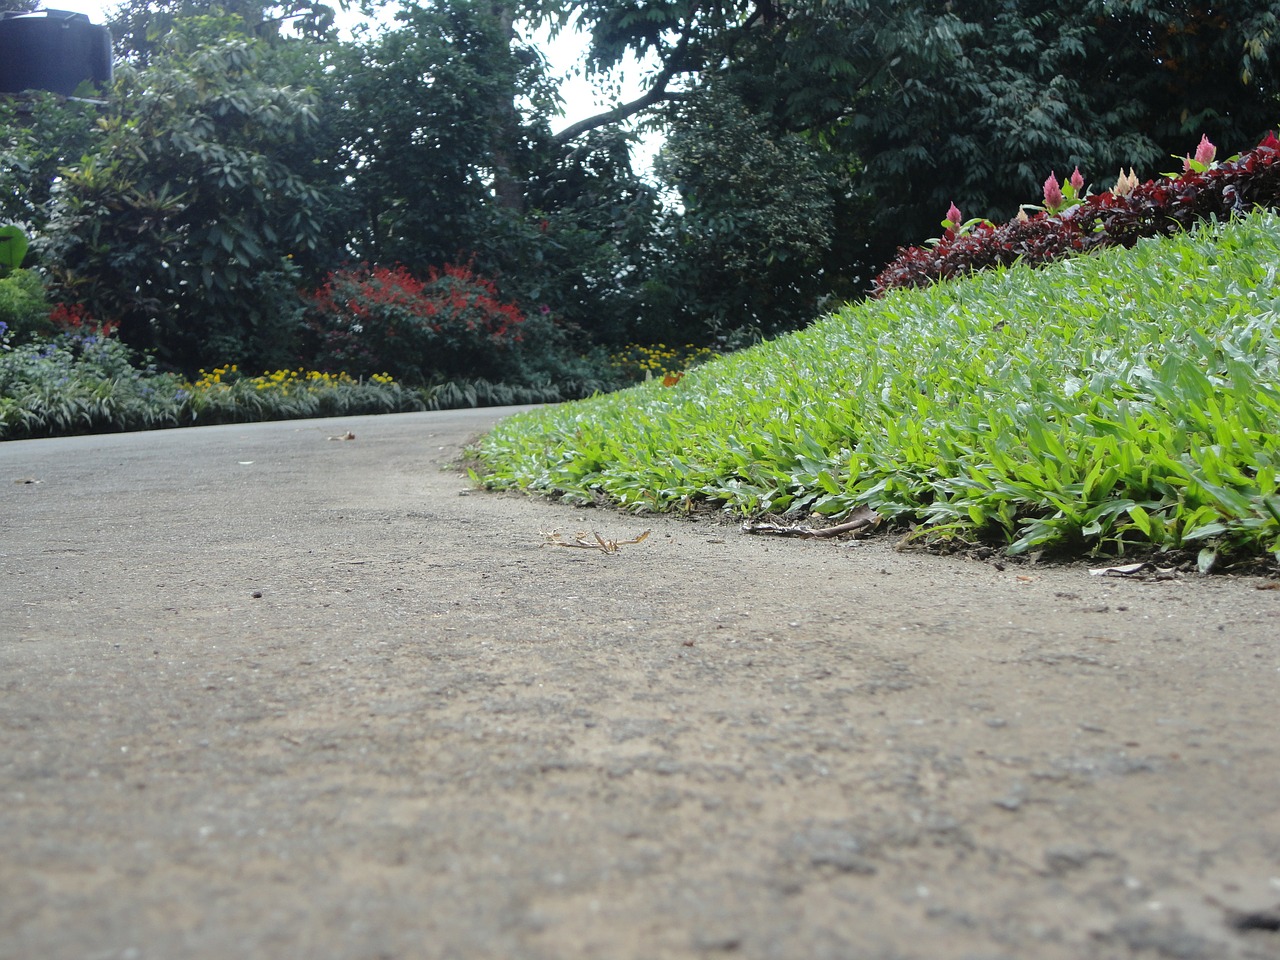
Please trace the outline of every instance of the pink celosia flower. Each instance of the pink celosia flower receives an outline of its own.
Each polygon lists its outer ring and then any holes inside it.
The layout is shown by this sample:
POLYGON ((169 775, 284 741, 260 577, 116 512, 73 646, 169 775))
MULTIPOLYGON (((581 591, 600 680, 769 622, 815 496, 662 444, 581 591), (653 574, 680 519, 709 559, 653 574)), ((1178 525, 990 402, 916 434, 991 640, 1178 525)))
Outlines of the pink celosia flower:
POLYGON ((1084 190, 1084 179, 1077 166, 1069 179, 1069 181, 1075 191, 1077 196, 1084 190))
MULTIPOLYGON (((1207 166, 1213 163, 1213 157, 1217 156, 1217 149, 1206 135, 1201 134, 1201 141, 1196 148, 1196 155, 1194 159, 1200 166, 1207 166)), ((1183 160, 1183 173, 1188 173, 1192 166, 1193 157, 1185 156, 1183 160)))
POLYGON ((961 212, 956 205, 952 202, 949 207, 946 217, 947 221, 951 224, 952 228, 957 227, 962 223, 962 216, 961 212))
POLYGON ((1054 173, 1051 172, 1050 177, 1044 182, 1044 194, 1045 206, 1051 213, 1056 211, 1064 203, 1064 198, 1061 190, 1061 186, 1054 173))

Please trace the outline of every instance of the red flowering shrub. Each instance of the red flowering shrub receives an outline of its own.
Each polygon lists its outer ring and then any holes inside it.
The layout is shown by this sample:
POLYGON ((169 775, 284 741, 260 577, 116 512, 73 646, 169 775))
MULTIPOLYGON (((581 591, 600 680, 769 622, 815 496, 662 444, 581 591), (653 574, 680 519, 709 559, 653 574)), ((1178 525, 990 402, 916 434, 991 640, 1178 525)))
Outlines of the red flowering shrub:
POLYGON ((71 305, 59 302, 50 310, 49 319, 60 332, 69 332, 74 329, 80 329, 90 321, 86 309, 83 305, 75 304, 71 305))
POLYGON ((1188 163, 1182 176, 1138 184, 1125 195, 1110 192, 1092 195, 1056 215, 1041 212, 1032 217, 1012 220, 1001 226, 980 222, 967 231, 949 227, 935 246, 900 249, 897 258, 875 278, 875 297, 897 287, 923 287, 938 281, 1017 261, 1038 265, 1109 246, 1131 247, 1141 238, 1176 233, 1212 217, 1223 219, 1258 208, 1280 209, 1280 140, 1270 133, 1255 149, 1211 167, 1204 162, 1188 163))
POLYGON ((57 332, 82 337, 91 336, 110 337, 117 331, 118 323, 108 321, 100 322, 92 318, 84 304, 69 304, 58 302, 49 312, 49 321, 57 332))
POLYGON ((519 342, 524 316, 516 306, 502 301, 493 282, 474 273, 469 264, 432 268, 424 281, 400 265, 393 268, 363 265, 333 272, 309 299, 307 325, 312 341, 311 363, 319 370, 362 376, 386 373, 405 383, 424 383, 437 378, 477 378, 500 379, 512 362, 512 346, 519 342))

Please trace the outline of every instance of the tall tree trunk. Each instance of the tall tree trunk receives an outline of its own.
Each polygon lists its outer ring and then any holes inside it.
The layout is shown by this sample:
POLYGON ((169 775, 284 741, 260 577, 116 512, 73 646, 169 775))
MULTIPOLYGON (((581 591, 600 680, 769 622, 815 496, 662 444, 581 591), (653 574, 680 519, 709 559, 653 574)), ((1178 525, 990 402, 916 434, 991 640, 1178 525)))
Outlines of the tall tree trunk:
MULTIPOLYGON (((515 82, 511 86, 511 95, 494 103, 491 117, 492 130, 493 190, 500 207, 515 214, 523 214, 525 207, 525 184, 519 173, 516 160, 519 138, 519 118, 515 103, 515 82)), ((509 52, 515 42, 515 7, 507 0, 494 0, 491 11, 506 47, 509 52)))

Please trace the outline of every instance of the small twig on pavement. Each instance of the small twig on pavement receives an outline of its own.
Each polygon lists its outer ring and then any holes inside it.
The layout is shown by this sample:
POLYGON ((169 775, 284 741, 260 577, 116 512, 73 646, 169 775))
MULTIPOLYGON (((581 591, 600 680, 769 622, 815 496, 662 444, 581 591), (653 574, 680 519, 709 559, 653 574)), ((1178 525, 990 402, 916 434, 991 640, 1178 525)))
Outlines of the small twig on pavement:
POLYGON ((650 534, 651 530, 646 530, 637 536, 629 540, 608 540, 593 531, 589 534, 584 532, 575 533, 572 540, 567 540, 557 532, 541 532, 546 541, 541 546, 552 546, 594 549, 606 554, 617 554, 621 546, 637 544, 645 540, 650 534))

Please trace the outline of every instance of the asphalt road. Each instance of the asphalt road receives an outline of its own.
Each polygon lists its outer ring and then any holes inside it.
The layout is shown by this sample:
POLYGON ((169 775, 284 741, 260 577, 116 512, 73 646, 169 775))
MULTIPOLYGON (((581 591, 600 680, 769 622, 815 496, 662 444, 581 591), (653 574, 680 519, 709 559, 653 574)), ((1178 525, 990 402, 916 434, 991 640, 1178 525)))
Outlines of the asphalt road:
POLYGON ((503 410, 251 425, 0 444, 0 959, 169 960, 176 958, 797 958, 1259 960, 1280 957, 1279 591, 1256 578, 1093 577, 1083 566, 1005 566, 894 551, 891 538, 852 543, 747 537, 733 525, 625 515, 474 491, 449 463, 503 410), (625 542, 649 527, 652 535, 615 553, 545 545, 580 530, 625 542))

